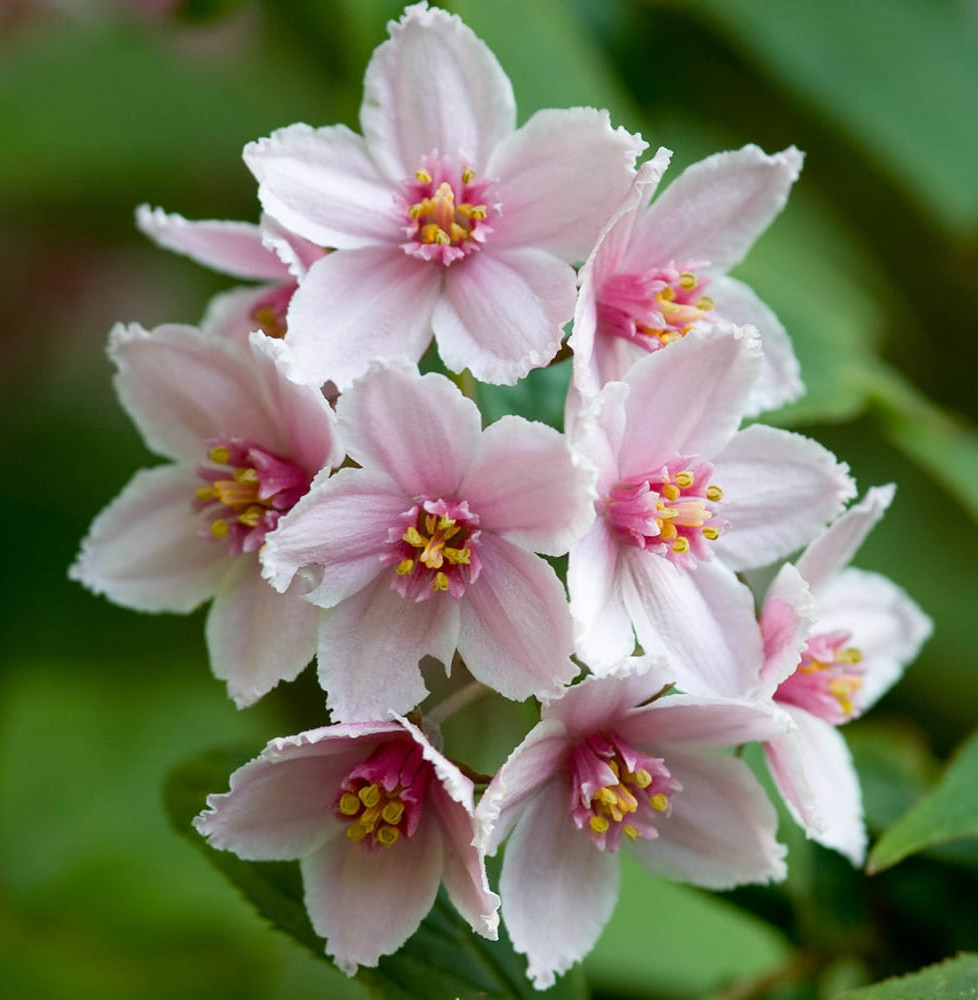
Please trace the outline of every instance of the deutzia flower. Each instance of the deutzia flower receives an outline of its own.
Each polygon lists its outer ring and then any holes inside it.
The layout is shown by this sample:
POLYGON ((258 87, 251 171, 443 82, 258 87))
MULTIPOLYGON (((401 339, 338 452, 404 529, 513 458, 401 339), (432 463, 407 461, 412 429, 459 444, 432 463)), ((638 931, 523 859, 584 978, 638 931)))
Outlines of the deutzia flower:
POLYGON ((280 595, 262 580, 257 552, 321 469, 341 461, 333 413, 318 390, 288 381, 284 372, 285 344, 255 332, 247 342, 209 335, 189 326, 169 325, 149 331, 134 325, 113 329, 108 352, 119 369, 114 382, 121 401, 152 450, 174 463, 139 471, 120 495, 96 518, 69 575, 117 603, 135 610, 189 612, 211 596, 215 600, 207 618, 206 637, 212 668, 239 707, 252 703, 283 679, 293 680, 313 657, 317 611, 299 597, 302 583, 280 595))
POLYGON ((765 660, 761 676, 761 696, 772 699, 795 722, 795 728, 765 744, 766 757, 773 778, 793 816, 812 839, 845 855, 857 866, 865 859, 866 838, 859 782, 847 747, 837 728, 870 708, 900 677, 932 630, 931 622, 899 587, 883 576, 845 566, 892 501, 894 486, 870 489, 863 501, 846 512, 806 549, 795 564, 785 564, 767 591, 761 615, 765 660))
POLYGON ((741 695, 755 683, 761 648, 752 595, 733 572, 773 562, 809 542, 854 492, 846 467, 816 442, 794 433, 760 425, 737 429, 762 362, 759 339, 752 327, 693 329, 681 341, 637 361, 623 381, 609 383, 575 422, 574 445, 598 468, 596 519, 590 530, 569 552, 568 584, 580 656, 598 673, 634 650, 635 635, 645 651, 666 653, 677 671, 682 689, 697 694, 741 695))
POLYGON ((429 654, 448 666, 457 648, 474 677, 511 699, 555 691, 578 671, 570 659, 573 648, 570 619, 563 587, 551 567, 533 552, 561 555, 593 519, 590 470, 577 465, 563 436, 549 426, 506 416, 482 431, 479 409, 442 375, 419 375, 415 366, 402 362, 377 364, 338 399, 337 413, 349 456, 362 468, 347 468, 318 481, 269 539, 261 556, 268 581, 284 591, 303 568, 314 578, 308 600, 331 610, 323 617, 319 658, 320 679, 335 717, 345 722, 374 718, 390 709, 407 712, 427 695, 418 662, 429 654))
POLYGON ((288 311, 288 336, 302 377, 317 383, 330 379, 343 389, 377 357, 420 359, 434 332, 443 361, 453 372, 469 368, 478 380, 510 384, 554 357, 574 308, 576 276, 571 264, 586 259, 604 223, 628 191, 644 141, 610 125, 607 113, 588 108, 540 111, 518 130, 511 84, 492 53, 457 17, 422 3, 409 7, 399 22, 390 22, 390 39, 375 51, 365 74, 360 137, 343 126, 291 125, 245 148, 245 160, 259 182, 259 196, 266 212, 289 230, 334 252, 315 263, 304 277, 288 311))
POLYGON ((208 810, 197 816, 194 826, 216 848, 229 850, 246 860, 300 860, 306 905, 314 930, 326 939, 326 949, 343 971, 352 976, 360 965, 375 966, 381 956, 395 952, 415 930, 432 907, 439 885, 443 883, 453 904, 477 933, 494 940, 497 935, 499 899, 488 886, 482 857, 473 845, 473 783, 430 744, 422 732, 404 719, 389 723, 379 722, 329 726, 271 741, 258 757, 232 774, 229 793, 208 796, 208 810))
POLYGON ((735 152, 718 153, 688 168, 650 205, 649 201, 668 163, 670 152, 662 150, 640 170, 629 195, 580 273, 581 288, 570 345, 574 348, 574 385, 587 398, 608 382, 621 379, 636 360, 682 338, 691 328, 721 322, 757 327, 763 344, 763 361, 745 409, 746 416, 773 409, 801 395, 799 367, 786 332, 772 311, 743 283, 727 276, 783 207, 802 165, 802 155, 793 147, 771 156, 751 144, 735 152))
POLYGON ((744 742, 768 739, 784 728, 788 721, 752 702, 673 695, 659 697, 672 678, 658 658, 646 657, 625 661, 603 677, 591 676, 543 707, 541 721, 515 750, 492 781, 477 810, 481 842, 493 854, 508 833, 500 884, 503 920, 515 948, 529 957, 528 973, 537 988, 544 989, 592 948, 616 904, 620 875, 616 850, 626 848, 652 873, 715 889, 785 877, 784 850, 775 840, 776 813, 746 764, 722 751, 744 742))

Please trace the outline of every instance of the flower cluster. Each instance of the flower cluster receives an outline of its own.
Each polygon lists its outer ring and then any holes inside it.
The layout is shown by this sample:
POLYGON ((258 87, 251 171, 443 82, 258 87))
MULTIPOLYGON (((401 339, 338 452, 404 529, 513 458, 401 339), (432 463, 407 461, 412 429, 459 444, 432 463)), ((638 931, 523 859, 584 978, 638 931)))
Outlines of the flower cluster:
POLYGON ((619 850, 631 850, 649 871, 712 889, 785 877, 775 811, 751 769, 732 749, 758 741, 789 810, 811 837, 860 863, 866 850, 858 784, 838 727, 864 711, 893 684, 929 633, 929 621, 894 583, 845 566, 892 498, 893 487, 873 488, 859 504, 847 468, 810 438, 743 420, 786 403, 803 391, 790 339, 770 309, 728 272, 782 208, 803 161, 795 148, 770 156, 752 145, 693 165, 652 200, 671 154, 665 149, 639 165, 646 144, 592 108, 540 111, 516 129, 514 94, 495 57, 458 18, 421 3, 408 8, 367 66, 359 135, 342 126, 291 125, 245 148, 263 212, 260 224, 199 222, 141 207, 138 225, 160 244, 253 284, 219 295, 199 326, 116 327, 109 340, 119 397, 153 450, 173 463, 141 471, 95 521, 71 573, 89 588, 136 610, 185 612, 213 597, 205 632, 212 668, 241 708, 316 661, 330 724, 271 742, 195 820, 212 845, 251 860, 300 859, 310 920, 337 964, 350 974, 401 947, 428 912, 440 884, 475 932, 494 938, 500 916, 536 987, 545 988, 592 947, 616 904, 619 850), (421 665, 427 657, 470 677, 477 690, 541 704, 539 721, 491 777, 446 756, 421 665), (513 414, 484 428, 472 381, 509 384, 552 362, 570 367, 564 432, 513 414), (506 842, 498 896, 489 888, 484 859, 506 842), (417 368, 433 337, 441 361, 417 368), (744 581, 765 578, 766 594, 744 581))

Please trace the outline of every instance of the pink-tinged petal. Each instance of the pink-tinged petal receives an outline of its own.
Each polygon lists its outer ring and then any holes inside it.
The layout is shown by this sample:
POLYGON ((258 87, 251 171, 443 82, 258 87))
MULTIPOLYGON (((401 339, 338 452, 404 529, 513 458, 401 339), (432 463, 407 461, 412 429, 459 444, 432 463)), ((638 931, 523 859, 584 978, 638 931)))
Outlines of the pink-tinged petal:
POLYGON ((298 591, 298 584, 285 594, 279 594, 261 578, 257 558, 245 554, 237 559, 223 581, 208 615, 205 632, 211 667, 216 677, 227 682, 228 693, 239 709, 252 704, 283 680, 292 682, 311 661, 316 650, 319 610, 303 600, 298 591))
POLYGON ((686 745, 704 748, 724 748, 751 742, 761 742, 776 737, 791 728, 791 722, 785 714, 776 708, 750 700, 712 699, 679 694, 665 697, 645 706, 635 708, 616 726, 616 731, 626 742, 638 747, 656 745, 671 756, 671 746, 686 745))
POLYGON ((599 516, 585 536, 571 549, 568 562, 567 582, 575 628, 575 645, 580 658, 595 672, 603 672, 634 650, 635 642, 631 621, 625 608, 621 592, 619 564, 620 546, 607 521, 599 516))
POLYGON ((448 269, 445 275, 445 291, 434 312, 432 321, 440 355, 448 369, 459 372, 468 367, 478 380, 495 384, 513 384, 534 368, 546 365, 559 350, 564 325, 573 315, 576 292, 574 270, 551 255, 533 248, 519 248, 500 252, 483 251, 448 269))
POLYGON ((345 432, 350 456, 366 468, 382 470, 400 486, 409 498, 423 494, 456 496, 460 481, 480 443, 481 420, 478 408, 445 376, 434 373, 421 375, 412 364, 385 362, 376 364, 340 398, 337 407, 341 427, 345 432))
POLYGON ((318 666, 320 683, 328 693, 327 703, 335 719, 342 721, 366 720, 381 717, 391 712, 407 713, 428 695, 419 666, 420 659, 429 654, 447 666, 451 663, 459 631, 458 604, 445 594, 438 594, 426 601, 416 602, 392 590, 387 576, 381 576, 376 582, 325 613, 320 635, 318 666))
POLYGON ((261 231, 258 226, 244 222, 211 220, 191 221, 176 213, 166 213, 161 209, 142 205, 137 209, 136 218, 138 228, 161 246, 186 256, 203 265, 238 278, 262 281, 280 281, 289 279, 288 267, 263 245, 261 231))
POLYGON ((344 824, 334 817, 333 796, 352 767, 368 754, 378 739, 404 730, 387 722, 358 727, 325 727, 270 742, 258 757, 231 774, 229 792, 207 796, 208 809, 197 817, 193 823, 215 848, 230 850, 245 860, 290 860, 307 855, 338 834, 345 843, 344 824))
POLYGON ((591 950, 615 908, 620 881, 620 865, 614 853, 598 850, 588 835, 575 827, 569 810, 569 785, 558 777, 550 781, 525 811, 507 844, 500 883, 504 922, 515 949, 529 958, 528 974, 537 990, 552 986, 556 976, 564 972, 591 950))
POLYGON ((771 411, 797 399, 805 392, 800 375, 800 366, 789 336, 775 314, 746 284, 725 276, 719 276, 712 279, 708 287, 710 295, 716 302, 716 312, 723 320, 739 325, 751 325, 757 329, 761 337, 763 360, 759 375, 752 388, 744 416, 751 417, 763 412, 771 411))
POLYGON ((737 571, 774 563, 813 539, 827 522, 836 517, 854 493, 854 485, 848 473, 848 467, 815 441, 794 433, 761 425, 754 425, 738 433, 714 460, 713 479, 724 490, 724 499, 718 506, 720 514, 730 525, 714 544, 714 552, 726 564, 737 571))
POLYGON ((69 572, 71 578, 120 605, 137 610, 154 612, 165 611, 187 613, 214 595, 233 561, 225 545, 197 535, 205 523, 194 508, 194 500, 200 481, 193 469, 167 465, 137 472, 125 489, 96 517, 69 572))
POLYGON ((265 578, 276 590, 283 592, 289 587, 296 573, 303 567, 323 567, 322 581, 308 596, 309 601, 323 608, 332 607, 366 586, 385 569, 381 557, 389 548, 388 530, 413 501, 385 475, 362 469, 342 469, 336 474, 313 485, 311 489, 267 537, 261 556, 265 578))
MULTIPOLYGON (((631 391, 626 383, 617 382, 605 386, 600 394, 583 403, 571 421, 565 420, 571 428, 569 432, 574 450, 582 455, 597 470, 596 491, 599 499, 606 499, 621 479, 618 457, 626 426, 626 413, 625 404, 631 391)), ((568 394, 569 400, 575 394, 572 386, 568 394)))
POLYGON ((566 730, 562 722, 544 717, 512 753, 494 777, 479 803, 476 813, 477 832, 476 843, 490 855, 494 855, 500 844, 518 820, 526 806, 559 769, 564 767, 570 747, 566 730))
POLYGON ((766 742, 764 746, 765 759, 772 779, 791 815, 807 832, 812 832, 824 826, 824 820, 820 814, 813 790, 806 774, 805 744, 798 727, 798 718, 804 724, 807 718, 814 718, 808 713, 792 705, 781 703, 780 707, 795 724, 796 728, 766 742))
POLYGON ((304 124, 294 124, 276 131, 270 136, 248 144, 243 153, 245 162, 259 183, 259 197, 264 210, 288 230, 324 248, 350 249, 380 244, 395 248, 401 237, 392 184, 381 173, 371 158, 363 139, 341 124, 316 129, 304 124))
POLYGON ((587 259, 604 228, 630 190, 635 176, 635 161, 647 146, 640 136, 612 126, 607 111, 580 107, 567 109, 546 109, 536 112, 525 125, 498 144, 487 167, 488 174, 499 179, 497 190, 503 213, 492 241, 506 247, 532 246, 544 249, 570 264, 587 259))
POLYGON ((333 838, 317 852, 301 860, 306 905, 314 930, 326 939, 326 949, 341 970, 352 976, 359 965, 375 967, 380 957, 395 952, 418 927, 433 905, 441 879, 444 851, 440 826, 435 822, 422 822, 412 838, 402 838, 390 848, 368 851, 345 836, 333 838))
POLYGON ((784 206, 791 187, 801 170, 803 155, 793 147, 770 156, 755 146, 749 145, 737 151, 715 154, 689 167, 658 196, 650 210, 636 226, 632 242, 637 251, 633 264, 644 258, 659 266, 670 261, 707 260, 715 272, 725 272, 739 262, 758 237, 770 224, 784 206))
POLYGON ((835 574, 817 593, 819 609, 818 631, 842 630, 851 634, 850 644, 863 654, 859 664, 863 671, 863 686, 858 696, 858 705, 864 709, 870 707, 898 681, 905 669, 917 656, 922 645, 932 632, 932 622, 900 587, 882 575, 850 568, 835 574))
POLYGON ((573 648, 571 621, 562 584, 546 561, 500 538, 484 534, 478 552, 482 567, 478 580, 466 589, 460 608, 461 623, 458 649, 473 677, 510 699, 522 700, 532 695, 545 696, 554 694, 577 674, 577 668, 570 659, 573 648))
POLYGON ((872 528, 878 523, 893 500, 896 488, 894 483, 869 489, 864 498, 840 516, 818 537, 809 545, 796 562, 798 570, 816 593, 829 580, 835 572, 847 566, 872 528))
POLYGON ((218 294, 209 300, 205 313, 200 322, 201 332, 208 336, 226 337, 243 344, 247 342, 251 332, 259 329, 260 325, 255 317, 255 311, 268 296, 270 291, 270 285, 238 287, 218 294))
POLYGON ((622 598, 644 651, 666 654, 675 669, 680 689, 695 695, 738 697, 756 689, 762 657, 762 644, 751 591, 715 560, 701 563, 689 572, 678 568, 669 561, 633 547, 622 550, 622 598))
POLYGON ((659 836, 654 839, 640 839, 626 846, 652 873, 713 889, 726 889, 740 884, 781 880, 786 876, 785 849, 776 841, 777 815, 746 763, 733 757, 674 750, 670 747, 663 750, 671 774, 683 787, 673 798, 671 815, 658 824, 659 836))
POLYGON ((393 181, 412 175, 423 158, 434 151, 452 157, 460 155, 481 172, 493 147, 515 128, 515 102, 510 82, 492 52, 458 17, 417 3, 406 10, 400 22, 389 22, 390 39, 375 50, 365 75, 363 104, 360 113, 361 126, 372 156, 393 181))
POLYGON ((526 549, 550 555, 562 555, 587 529, 594 517, 592 482, 595 472, 571 452, 565 437, 549 426, 513 416, 503 416, 483 433, 470 467, 458 488, 458 493, 479 516, 481 529, 493 532, 526 549))
POLYGON ((262 214, 261 229, 264 243, 267 249, 278 257, 286 267, 288 274, 297 279, 302 279, 314 262, 331 250, 303 238, 292 232, 270 216, 262 214))
POLYGON ((288 311, 286 341, 291 346, 295 363, 294 378, 319 385, 329 379, 342 389, 365 372, 372 360, 384 357, 418 361, 432 337, 432 314, 441 290, 441 269, 406 254, 396 247, 368 247, 328 254, 313 265, 292 298, 288 311))
MULTIPOLYGON (((786 802, 798 822, 805 828, 807 835, 824 846, 840 852, 855 865, 861 865, 864 860, 867 840, 863 817, 861 789, 849 750, 840 732, 832 725, 800 709, 791 708, 791 715, 798 728, 792 748, 797 757, 793 764, 796 770, 800 764, 811 795, 811 812, 802 811, 799 803, 786 796, 786 802)), ((773 753, 779 762, 772 772, 780 788, 780 777, 792 766, 783 754, 785 748, 779 745, 768 753, 769 764, 773 753)))
POLYGON ((791 676, 799 665, 809 637, 817 619, 817 609, 807 583, 792 564, 787 563, 781 569, 767 590, 760 617, 760 624, 764 645, 764 663, 761 673, 764 694, 771 697, 779 684, 791 676))
POLYGON ((677 456, 709 459, 727 444, 739 426, 749 393, 761 365, 760 343, 753 328, 717 327, 691 331, 681 340, 636 362, 624 381, 632 388, 625 405, 627 422, 619 456, 619 470, 622 477, 649 473, 677 456))

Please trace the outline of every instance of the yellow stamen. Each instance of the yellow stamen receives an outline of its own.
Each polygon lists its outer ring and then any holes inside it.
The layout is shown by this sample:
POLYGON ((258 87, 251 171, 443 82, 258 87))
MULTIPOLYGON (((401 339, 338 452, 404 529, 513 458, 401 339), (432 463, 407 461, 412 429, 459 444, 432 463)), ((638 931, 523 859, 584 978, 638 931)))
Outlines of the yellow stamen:
POLYGON ((224 519, 218 519, 210 523, 210 532, 215 538, 222 539, 226 537, 228 533, 229 527, 227 523, 224 519))
POLYGON ((656 812, 663 812, 667 810, 669 804, 668 797, 662 793, 657 793, 649 799, 649 804, 656 812))
POLYGON ((607 817, 595 815, 590 817, 589 824, 593 832, 599 834, 604 833, 610 828, 610 823, 607 817))
POLYGON ((448 591, 449 588, 448 579, 445 573, 441 571, 436 573, 432 586, 434 590, 444 592, 448 591))
POLYGON ((196 495, 197 499, 202 500, 206 500, 213 499, 215 495, 213 488, 205 487, 197 488, 196 495))
POLYGON ((631 824, 625 824, 623 828, 623 832, 630 840, 635 841, 640 835, 640 830, 631 824))
POLYGON ((463 169, 461 177, 463 183, 468 184, 475 178, 476 174, 474 170, 470 167, 467 167, 463 169))
POLYGON ((228 448, 224 446, 218 446, 211 449, 209 453, 210 460, 218 464, 226 464, 228 461, 230 453, 228 448))
POLYGON ((632 777, 637 786, 643 789, 649 786, 652 782, 652 776, 646 769, 639 769, 632 777))
POLYGON ((252 483, 257 482, 259 478, 257 470, 252 467, 240 467, 235 470, 233 474, 233 479, 239 483, 252 483))
POLYGON ((679 284, 682 289, 688 291, 696 288, 698 282, 696 277, 693 273, 685 272, 680 275, 679 284))
POLYGON ((459 549, 446 547, 443 552, 446 559, 453 565, 470 565, 471 550, 467 548, 459 549))
POLYGON ((400 821, 403 815, 405 807, 403 802, 398 799, 392 799, 387 802, 382 811, 381 815, 384 821, 392 826, 396 826, 400 821))
POLYGON ((696 308, 704 312, 712 311, 715 307, 715 301, 709 296, 704 295, 699 298, 696 303, 696 308))
POLYGON ((369 832, 366 828, 357 823, 351 823, 346 830, 346 836, 357 844, 363 841, 369 832))
POLYGON ((835 658, 837 663, 855 664, 860 663, 863 657, 861 651, 853 647, 849 647, 841 650, 837 653, 835 658))
POLYGON ((414 568, 414 562, 410 559, 403 559, 398 565, 396 569, 396 574, 403 576, 410 575, 414 568))
POLYGON ((687 538, 683 537, 679 537, 674 542, 672 546, 673 552, 677 554, 685 554, 689 552, 690 548, 690 544, 687 538))
POLYGON ((371 784, 360 789, 357 794, 361 802, 369 808, 377 805, 380 799, 380 788, 375 784, 371 784))
POLYGON ((393 826, 382 826, 376 835, 377 841, 384 847, 388 848, 394 845, 401 836, 397 828, 393 826))
POLYGON ((423 548, 427 545, 429 540, 420 534, 415 527, 411 526, 405 532, 402 539, 412 546, 418 548, 423 548))
POLYGON ((264 508, 254 505, 249 507, 246 511, 238 516, 238 521, 248 527, 254 528, 261 519, 264 513, 264 508))
POLYGON ((707 488, 706 495, 707 499, 712 502, 716 502, 722 499, 723 495, 722 489, 718 486, 714 484, 710 484, 707 488))
POLYGON ((662 494, 668 501, 675 501, 679 499, 681 495, 681 491, 679 486, 672 484, 667 484, 662 487, 662 494))
POLYGON ((416 179, 422 183, 431 183, 432 178, 429 172, 425 168, 420 168, 415 172, 416 179))
POLYGON ((713 527, 708 526, 703 528, 702 532, 703 536, 709 540, 716 540, 720 534, 719 530, 713 527))
POLYGON ((683 489, 686 489, 692 486, 694 481, 694 477, 692 471, 685 470, 676 474, 675 479, 676 484, 683 489))
POLYGON ((339 809, 342 814, 348 816, 355 816, 360 811, 361 803, 357 795, 350 792, 344 792, 339 801, 339 809))

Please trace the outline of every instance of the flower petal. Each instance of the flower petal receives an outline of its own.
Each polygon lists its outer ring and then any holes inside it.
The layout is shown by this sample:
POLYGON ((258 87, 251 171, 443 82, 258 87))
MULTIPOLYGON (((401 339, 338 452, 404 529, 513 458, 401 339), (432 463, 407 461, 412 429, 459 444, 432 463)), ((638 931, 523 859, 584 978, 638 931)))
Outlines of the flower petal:
POLYGON ((316 129, 304 124, 292 124, 246 146, 243 155, 246 164, 259 182, 259 196, 263 208, 272 218, 289 230, 322 247, 349 249, 381 244, 394 247, 402 240, 392 184, 381 173, 371 158, 364 139, 340 124, 316 129))
POLYGON ((492 239, 495 245, 508 247, 531 246, 541 248, 570 264, 587 259, 604 227, 630 189, 635 177, 635 160, 648 146, 640 136, 612 126, 608 111, 579 107, 567 109, 546 109, 536 112, 524 126, 501 142, 493 154, 485 172, 499 179, 497 189, 503 213, 492 239))
POLYGON ((766 592, 760 618, 760 625, 764 643, 764 665, 760 675, 765 696, 772 696, 779 685, 791 675, 799 665, 809 637, 817 620, 815 601, 805 580, 791 563, 785 563, 766 592))
POLYGON ((137 209, 136 220, 138 228, 160 246, 184 255, 203 265, 238 278, 266 281, 281 281, 289 279, 288 266, 264 246, 260 227, 249 223, 217 220, 191 221, 176 213, 167 213, 159 208, 153 209, 144 204, 137 209))
POLYGON ((579 462, 571 452, 564 436, 551 427, 514 416, 504 416, 486 429, 458 490, 458 495, 468 501, 471 510, 478 513, 482 529, 491 531, 526 549, 550 555, 562 555, 580 537, 594 518, 593 494, 589 488, 594 471, 579 462))
POLYGON ((468 367, 478 380, 495 384, 514 384, 530 370, 547 364, 559 350, 564 325, 573 315, 575 296, 575 276, 572 268, 547 253, 531 248, 520 248, 499 252, 482 251, 449 268, 445 276, 445 292, 434 311, 432 321, 440 355, 448 369, 459 372, 468 367))
POLYGON ((289 303, 286 338, 295 359, 294 378, 319 385, 330 379, 343 389, 366 371, 372 360, 384 357, 418 361, 431 340, 432 314, 442 287, 440 269, 403 253, 399 248, 382 246, 334 252, 314 263, 289 303))
POLYGON ((729 522, 729 527, 714 544, 714 553, 726 564, 737 571, 773 563, 809 542, 829 520, 837 516, 854 492, 854 485, 848 474, 848 467, 815 441, 794 433, 761 425, 752 425, 736 435, 714 462, 713 480, 724 490, 724 498, 719 507, 721 516, 729 522))
POLYGON ((420 659, 429 654, 447 666, 451 663, 459 631, 458 605, 448 595, 438 594, 426 601, 415 602, 391 589, 388 575, 382 575, 371 585, 325 613, 320 635, 318 670, 321 685, 328 693, 327 703, 335 719, 342 721, 359 721, 383 717, 392 711, 404 714, 420 703, 427 693, 419 666, 420 659))
POLYGON ((460 156, 481 172, 493 147, 515 127, 515 103, 510 82, 493 53, 458 17, 422 3, 409 6, 399 22, 389 22, 390 39, 375 49, 365 75, 363 103, 360 112, 361 126, 372 156, 391 179, 399 180, 414 174, 423 157, 435 151, 452 158, 460 156))
POLYGON ((620 883, 620 865, 613 853, 598 850, 586 833, 577 829, 570 816, 568 784, 558 776, 551 780, 526 809, 506 847, 500 883, 503 919, 515 949, 529 957, 528 975, 537 989, 546 989, 594 946, 615 907, 620 883))
POLYGON ((339 399, 337 410, 341 426, 345 432, 350 456, 366 468, 382 470, 403 489, 407 497, 451 495, 455 496, 471 457, 478 450, 481 436, 481 420, 478 408, 445 376, 434 373, 420 375, 412 364, 385 362, 376 364, 339 399))
POLYGON ((522 700, 532 695, 545 696, 552 694, 576 675, 577 668, 570 659, 573 648, 571 621, 562 584, 547 562, 498 537, 483 535, 478 553, 482 566, 478 580, 467 588, 460 604, 461 624, 457 648, 473 677, 510 699, 522 700))
POLYGON ((792 185, 800 172, 803 156, 794 146, 770 156, 754 145, 748 145, 739 150, 715 154, 689 167, 661 193, 635 229, 632 246, 641 249, 641 256, 660 266, 671 261, 708 260, 713 270, 719 273, 727 271, 740 261, 747 251, 783 208, 792 185))
POLYGON ((120 494, 96 517, 69 572, 71 578, 118 604, 141 611, 189 612, 215 594, 233 561, 224 545, 198 535, 203 523, 193 503, 200 480, 192 469, 168 465, 139 471, 120 494))
POLYGON ((381 956, 395 952, 418 927, 433 905, 441 879, 444 850, 440 825, 436 822, 422 822, 412 838, 402 838, 390 848, 371 851, 343 836, 336 837, 301 862, 306 906, 314 929, 327 940, 326 949, 342 971, 352 976, 359 965, 374 967, 381 956))
POLYGON ((222 583, 207 618, 205 635, 212 669, 217 678, 227 681, 228 693, 239 709, 252 704, 283 680, 292 682, 311 661, 316 651, 319 611, 301 598, 298 585, 281 595, 261 578, 258 562, 254 557, 242 556, 235 561, 222 583))

